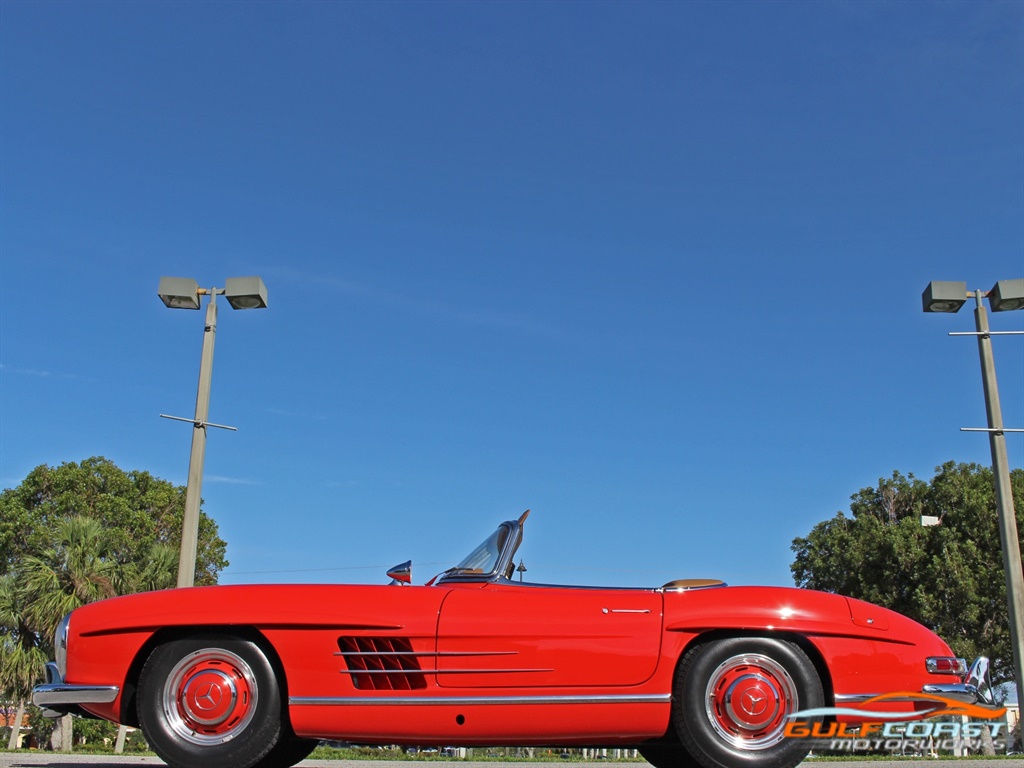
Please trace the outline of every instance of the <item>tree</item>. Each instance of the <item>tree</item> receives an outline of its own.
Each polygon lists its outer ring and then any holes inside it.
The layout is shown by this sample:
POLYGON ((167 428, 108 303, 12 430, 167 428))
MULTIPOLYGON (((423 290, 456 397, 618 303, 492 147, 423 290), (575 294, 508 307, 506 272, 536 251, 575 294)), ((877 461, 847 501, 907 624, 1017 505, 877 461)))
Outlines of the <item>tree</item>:
POLYGON ((179 549, 159 542, 152 546, 141 562, 135 564, 130 576, 133 586, 133 590, 138 592, 162 590, 176 587, 179 561, 179 549))
MULTIPOLYGON (((0 651, 0 696, 24 703, 33 685, 41 680, 46 660, 53 657, 52 639, 57 624, 66 613, 89 602, 121 594, 173 587, 176 581, 185 489, 138 471, 124 472, 107 460, 99 457, 54 468, 43 465, 34 469, 19 487, 0 492, 0 651)), ((216 583, 218 572, 227 565, 224 542, 218 536, 216 524, 204 514, 200 518, 196 584, 216 583)), ((70 718, 64 718, 60 733, 64 750, 70 748, 70 718)))
MULTIPOLYGON (((10 639, 23 638, 36 656, 23 655, 25 660, 17 665, 11 659, 15 674, 11 675, 10 690, 23 693, 38 677, 47 656, 40 651, 44 638, 52 638, 61 618, 78 607, 94 601, 144 589, 163 588, 174 583, 177 558, 168 545, 154 544, 141 562, 124 564, 117 559, 106 531, 97 520, 85 517, 72 517, 60 521, 55 532, 53 545, 36 555, 29 555, 20 562, 17 571, 0 578, 0 622, 6 618, 4 604, 14 606, 10 612, 22 624, 10 639)), ((70 715, 61 719, 59 731, 62 749, 70 751, 72 724, 70 715)))
POLYGON ((26 556, 19 569, 19 579, 29 600, 27 615, 31 626, 45 637, 51 637, 61 618, 72 610, 88 603, 128 592, 129 569, 113 556, 110 539, 99 521, 84 517, 72 517, 58 523, 54 545, 36 555, 26 556))
MULTIPOLYGON (((930 483, 894 471, 890 479, 879 479, 877 486, 864 488, 851 497, 851 518, 841 512, 815 526, 806 538, 795 538, 791 546, 796 556, 790 568, 798 586, 846 595, 889 607, 933 629, 950 644, 955 653, 970 660, 979 655, 990 656, 994 685, 1014 678, 1006 595, 1006 586, 997 521, 992 470, 978 465, 949 462, 938 468, 930 483), (939 525, 923 527, 921 515, 938 517, 939 525)), ((1011 482, 1019 532, 1024 532, 1024 469, 1011 471, 1011 482)))
MULTIPOLYGON (((41 637, 52 637, 61 618, 69 612, 90 602, 115 596, 126 590, 130 569, 112 556, 111 539, 97 519, 73 516, 58 523, 54 545, 39 554, 26 557, 18 570, 19 585, 29 604, 25 612, 30 627, 41 637)), ((62 750, 71 750, 72 718, 68 714, 61 719, 60 731, 62 750)))
POLYGON ((13 701, 16 707, 16 715, 13 721, 7 749, 16 749, 20 725, 24 716, 26 704, 30 697, 32 687, 41 678, 48 655, 42 646, 39 635, 33 631, 28 618, 28 601, 24 591, 20 589, 12 576, 0 577, 0 688, 4 693, 4 697, 13 701))
MULTIPOLYGON (((143 471, 124 471, 103 457, 92 457, 79 463, 69 462, 56 467, 41 465, 32 470, 18 487, 0 492, 0 576, 8 572, 26 556, 38 553, 52 544, 52 534, 60 520, 80 516, 98 520, 109 538, 111 555, 122 564, 139 563, 149 556, 154 544, 163 544, 177 550, 180 546, 186 487, 177 486, 143 471)), ((218 572, 227 566, 225 542, 219 537, 216 523, 203 512, 200 517, 195 584, 216 584, 218 572)))

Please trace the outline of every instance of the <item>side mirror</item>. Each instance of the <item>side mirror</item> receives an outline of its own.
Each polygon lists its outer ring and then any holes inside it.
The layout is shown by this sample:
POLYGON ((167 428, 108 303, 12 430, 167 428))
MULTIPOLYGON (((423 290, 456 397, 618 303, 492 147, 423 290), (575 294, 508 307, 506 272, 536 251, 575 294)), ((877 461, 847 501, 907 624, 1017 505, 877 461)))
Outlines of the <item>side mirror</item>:
POLYGON ((390 585, 407 585, 411 584, 412 560, 407 561, 395 566, 387 571, 387 576, 392 579, 390 585))

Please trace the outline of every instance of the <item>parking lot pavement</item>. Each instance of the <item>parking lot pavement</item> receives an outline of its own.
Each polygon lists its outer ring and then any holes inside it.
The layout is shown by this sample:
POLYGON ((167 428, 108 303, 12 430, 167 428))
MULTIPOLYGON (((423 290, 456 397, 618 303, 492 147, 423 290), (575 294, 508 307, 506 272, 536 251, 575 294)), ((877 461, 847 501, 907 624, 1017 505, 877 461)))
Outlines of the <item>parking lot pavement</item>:
MULTIPOLYGON (((76 768, 81 765, 96 768, 158 768, 166 764, 154 756, 120 756, 69 754, 23 751, 0 751, 0 768, 76 768)), ((984 768, 1015 768, 1022 764, 1014 759, 996 760, 988 759, 936 760, 917 758, 902 758, 897 760, 857 761, 829 761, 826 765, 812 759, 804 762, 801 768, 864 768, 984 768)), ((298 764, 302 768, 415 768, 417 763, 409 761, 306 760, 298 764)), ((430 761, 427 766, 436 765, 440 768, 543 768, 544 763, 518 762, 477 762, 462 760, 430 761)), ((643 763, 617 763, 609 761, 587 763, 571 762, 573 768, 645 768, 643 763)))

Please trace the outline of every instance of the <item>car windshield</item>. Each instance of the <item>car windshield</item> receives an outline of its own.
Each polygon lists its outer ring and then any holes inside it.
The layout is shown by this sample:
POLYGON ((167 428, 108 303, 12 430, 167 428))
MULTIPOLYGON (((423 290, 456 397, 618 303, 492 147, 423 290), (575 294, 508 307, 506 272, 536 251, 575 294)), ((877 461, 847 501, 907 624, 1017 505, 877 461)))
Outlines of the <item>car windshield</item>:
POLYGON ((510 529, 508 525, 503 524, 478 546, 456 566, 450 571, 454 573, 489 574, 496 570, 500 556, 506 544, 510 529))

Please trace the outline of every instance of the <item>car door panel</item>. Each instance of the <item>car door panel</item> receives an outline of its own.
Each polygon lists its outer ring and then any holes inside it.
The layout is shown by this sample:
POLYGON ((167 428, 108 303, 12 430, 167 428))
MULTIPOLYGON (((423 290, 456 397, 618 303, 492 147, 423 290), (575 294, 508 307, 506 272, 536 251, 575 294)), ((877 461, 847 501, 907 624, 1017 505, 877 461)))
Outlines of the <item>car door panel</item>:
POLYGON ((442 604, 438 628, 437 685, 448 688, 614 686, 638 685, 650 677, 656 668, 660 646, 662 615, 662 595, 652 590, 628 590, 524 586, 501 583, 472 588, 452 589, 442 604))

